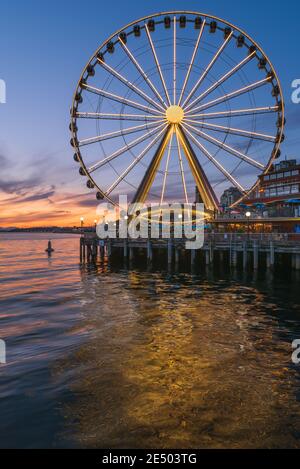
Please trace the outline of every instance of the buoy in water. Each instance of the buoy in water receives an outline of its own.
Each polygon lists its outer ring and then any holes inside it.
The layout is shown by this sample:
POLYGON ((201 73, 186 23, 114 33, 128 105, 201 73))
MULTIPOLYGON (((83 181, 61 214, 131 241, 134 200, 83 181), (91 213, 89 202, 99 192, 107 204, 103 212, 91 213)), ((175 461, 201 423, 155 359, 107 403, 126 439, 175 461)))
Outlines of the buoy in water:
POLYGON ((54 252, 54 248, 53 250, 51 241, 48 241, 48 247, 45 251, 49 254, 52 254, 50 253, 54 252))

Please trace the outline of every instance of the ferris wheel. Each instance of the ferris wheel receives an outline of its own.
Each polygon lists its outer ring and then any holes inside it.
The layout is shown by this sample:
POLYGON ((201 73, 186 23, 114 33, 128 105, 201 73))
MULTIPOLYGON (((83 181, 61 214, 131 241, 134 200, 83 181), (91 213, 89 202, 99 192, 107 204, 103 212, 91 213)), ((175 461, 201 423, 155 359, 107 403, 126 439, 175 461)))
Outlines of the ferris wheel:
POLYGON ((87 178, 87 187, 96 190, 97 200, 106 199, 116 205, 120 194, 127 194, 133 202, 154 202, 160 204, 171 202, 192 203, 195 199, 195 188, 208 211, 217 211, 220 206, 219 199, 222 192, 232 185, 241 196, 234 205, 241 202, 258 185, 258 175, 268 172, 274 159, 280 155, 280 145, 284 138, 284 102, 280 84, 273 66, 259 45, 241 29, 217 17, 191 11, 174 11, 151 15, 128 24, 108 38, 93 55, 84 69, 75 91, 71 111, 71 143, 75 151, 74 160, 80 164, 79 173, 87 178))

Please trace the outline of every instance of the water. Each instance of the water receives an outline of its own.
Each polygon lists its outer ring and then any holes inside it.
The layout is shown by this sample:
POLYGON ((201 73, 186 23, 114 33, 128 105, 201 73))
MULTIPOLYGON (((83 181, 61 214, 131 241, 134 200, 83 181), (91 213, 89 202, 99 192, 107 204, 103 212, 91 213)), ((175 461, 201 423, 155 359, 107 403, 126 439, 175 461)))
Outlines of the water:
POLYGON ((233 277, 223 271, 202 275, 183 273, 149 272, 145 269, 128 271, 99 264, 95 267, 79 267, 79 237, 52 235, 55 253, 49 260, 45 252, 48 234, 0 234, 0 337, 7 343, 7 365, 0 365, 0 447, 40 447, 181 448, 300 447, 300 367, 291 362, 291 340, 300 337, 299 278, 290 273, 275 274, 273 278, 262 271, 256 278, 237 274, 233 277))

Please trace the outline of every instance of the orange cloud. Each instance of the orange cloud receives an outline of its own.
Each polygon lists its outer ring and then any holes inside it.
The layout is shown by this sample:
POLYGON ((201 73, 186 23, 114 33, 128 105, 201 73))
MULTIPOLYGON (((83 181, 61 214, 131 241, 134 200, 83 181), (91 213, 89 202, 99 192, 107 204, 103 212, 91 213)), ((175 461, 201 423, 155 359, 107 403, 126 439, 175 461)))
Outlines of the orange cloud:
POLYGON ((92 193, 78 195, 70 193, 62 194, 57 194, 53 191, 49 191, 42 193, 35 193, 23 195, 14 194, 10 197, 3 193, 0 193, 0 227, 28 227, 51 226, 62 226, 71 227, 80 225, 80 218, 84 217, 86 226, 93 225, 96 214, 97 201, 92 193))

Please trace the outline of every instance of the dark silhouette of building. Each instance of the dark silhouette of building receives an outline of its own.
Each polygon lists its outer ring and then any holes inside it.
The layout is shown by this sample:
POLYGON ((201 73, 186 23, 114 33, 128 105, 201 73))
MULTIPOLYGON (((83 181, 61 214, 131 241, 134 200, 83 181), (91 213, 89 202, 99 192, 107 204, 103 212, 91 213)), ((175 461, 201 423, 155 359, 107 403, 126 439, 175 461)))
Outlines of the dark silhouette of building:
POLYGON ((241 195, 242 195, 240 191, 235 187, 231 187, 227 189, 226 189, 222 195, 220 199, 221 208, 226 209, 229 207, 235 202, 240 199, 241 195))

